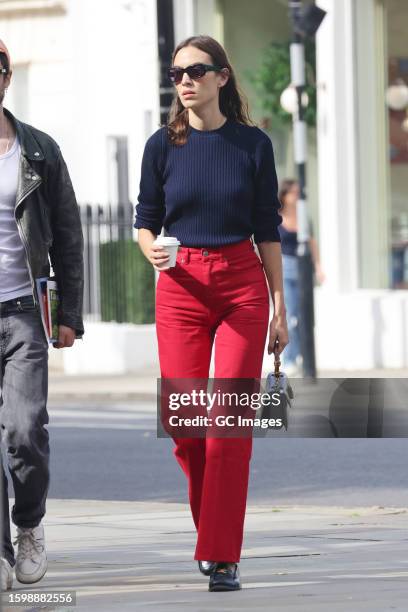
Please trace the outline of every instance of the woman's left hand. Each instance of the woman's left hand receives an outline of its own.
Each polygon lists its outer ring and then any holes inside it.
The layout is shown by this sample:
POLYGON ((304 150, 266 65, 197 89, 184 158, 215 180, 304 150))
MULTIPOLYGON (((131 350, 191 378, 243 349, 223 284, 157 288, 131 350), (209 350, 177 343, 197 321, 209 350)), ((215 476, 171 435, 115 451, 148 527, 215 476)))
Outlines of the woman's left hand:
POLYGON ((269 333, 268 354, 274 353, 276 340, 280 340, 277 349, 277 353, 280 355, 289 342, 289 337, 286 319, 286 315, 274 315, 270 324, 269 333))

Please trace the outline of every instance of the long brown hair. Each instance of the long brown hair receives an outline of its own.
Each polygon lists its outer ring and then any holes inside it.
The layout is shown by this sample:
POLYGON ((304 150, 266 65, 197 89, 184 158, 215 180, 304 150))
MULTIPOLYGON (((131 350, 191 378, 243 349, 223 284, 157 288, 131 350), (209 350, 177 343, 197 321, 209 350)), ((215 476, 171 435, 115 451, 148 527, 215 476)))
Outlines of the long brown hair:
POLYGON ((1 52, 0 53, 0 61, 2 65, 2 67, 6 69, 7 71, 7 75, 10 71, 10 66, 7 55, 5 53, 1 52))
POLYGON ((287 194, 294 186, 298 184, 297 180, 293 178, 285 178, 282 182, 280 186, 278 197, 280 201, 282 206, 281 211, 285 206, 285 199, 287 194))
MULTIPOLYGON (((249 115, 248 104, 246 97, 239 88, 233 69, 222 46, 212 37, 205 35, 199 35, 187 38, 178 44, 172 55, 172 66, 179 50, 188 46, 192 46, 197 48, 211 56, 213 63, 229 69, 229 80, 224 86, 220 88, 219 101, 220 112, 229 119, 235 120, 246 125, 254 125, 249 115)), ((176 91, 167 119, 167 130, 170 141, 174 144, 179 145, 184 145, 187 140, 187 135, 189 127, 189 118, 188 109, 184 108, 176 91)))

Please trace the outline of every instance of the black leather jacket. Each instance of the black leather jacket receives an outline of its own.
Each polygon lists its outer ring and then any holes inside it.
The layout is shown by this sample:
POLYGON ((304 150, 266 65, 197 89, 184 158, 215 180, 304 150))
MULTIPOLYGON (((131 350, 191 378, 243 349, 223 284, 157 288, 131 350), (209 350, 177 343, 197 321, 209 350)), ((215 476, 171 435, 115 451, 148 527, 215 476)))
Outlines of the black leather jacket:
POLYGON ((34 299, 38 304, 38 298, 35 280, 40 277, 50 275, 50 260, 58 284, 61 303, 59 323, 75 329, 77 337, 81 337, 84 332, 82 316, 84 276, 83 253, 83 236, 78 205, 66 165, 58 145, 50 136, 16 119, 8 110, 4 109, 4 113, 14 124, 21 148, 15 215, 19 233, 23 243, 32 286, 34 299))

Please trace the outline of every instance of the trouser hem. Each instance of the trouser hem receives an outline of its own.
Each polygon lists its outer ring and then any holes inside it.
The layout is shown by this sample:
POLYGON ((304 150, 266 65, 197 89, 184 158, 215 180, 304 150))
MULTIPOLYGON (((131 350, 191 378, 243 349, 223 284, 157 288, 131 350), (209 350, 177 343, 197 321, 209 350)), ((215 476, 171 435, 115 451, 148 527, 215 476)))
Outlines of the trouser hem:
POLYGON ((215 554, 209 553, 208 555, 204 553, 195 553, 194 560, 199 561, 213 561, 229 563, 240 563, 240 556, 237 557, 233 555, 229 554, 218 554, 220 553, 215 554))

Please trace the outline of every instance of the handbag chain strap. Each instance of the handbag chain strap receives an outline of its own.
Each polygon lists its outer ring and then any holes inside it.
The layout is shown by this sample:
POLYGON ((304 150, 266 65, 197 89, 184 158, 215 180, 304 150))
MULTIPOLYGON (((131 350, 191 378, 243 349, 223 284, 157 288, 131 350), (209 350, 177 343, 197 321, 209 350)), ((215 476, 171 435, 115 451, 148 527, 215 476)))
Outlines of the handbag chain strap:
POLYGON ((274 348, 274 374, 275 378, 279 378, 281 376, 280 369, 279 369, 281 364, 280 357, 278 350, 279 344, 279 340, 276 340, 274 348))

